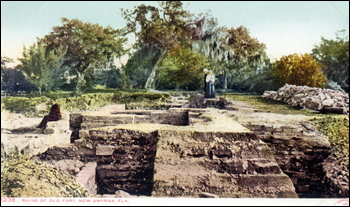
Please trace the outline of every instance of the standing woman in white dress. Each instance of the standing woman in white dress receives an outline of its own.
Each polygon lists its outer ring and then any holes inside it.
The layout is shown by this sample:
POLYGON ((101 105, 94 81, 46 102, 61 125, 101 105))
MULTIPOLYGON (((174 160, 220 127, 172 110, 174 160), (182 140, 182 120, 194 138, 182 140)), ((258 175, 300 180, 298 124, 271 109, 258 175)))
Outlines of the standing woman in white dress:
POLYGON ((215 98, 215 89, 214 85, 215 81, 215 76, 212 72, 212 70, 210 70, 209 69, 208 74, 206 77, 206 83, 205 98, 215 98))

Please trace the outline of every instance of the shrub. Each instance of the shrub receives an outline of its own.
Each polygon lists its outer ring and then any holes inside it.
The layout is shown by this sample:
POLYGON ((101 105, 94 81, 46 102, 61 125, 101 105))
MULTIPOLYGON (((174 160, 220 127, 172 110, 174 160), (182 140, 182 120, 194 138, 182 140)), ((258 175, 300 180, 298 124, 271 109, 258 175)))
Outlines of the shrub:
POLYGON ((286 83, 294 85, 304 86, 305 85, 311 87, 322 87, 323 84, 326 83, 326 78, 321 69, 322 65, 316 61, 313 57, 307 54, 302 54, 300 55, 296 54, 292 54, 287 56, 283 56, 280 60, 275 62, 273 66, 273 73, 275 77, 280 83, 282 86, 286 83))
POLYGON ((56 104, 60 105, 61 110, 75 111, 76 110, 87 110, 105 105, 112 102, 114 95, 113 93, 91 93, 89 94, 84 94, 80 96, 76 97, 72 97, 60 99, 56 100, 56 104))
POLYGON ((27 97, 12 97, 8 96, 1 99, 2 105, 4 109, 9 111, 12 112, 23 114, 27 116, 32 116, 36 115, 37 111, 36 110, 36 106, 40 104, 45 102, 49 102, 49 98, 45 97, 25 98, 27 97))
POLYGON ((61 97, 56 92, 50 93, 50 98, 44 96, 42 97, 29 98, 23 97, 5 97, 1 99, 1 105, 2 109, 8 110, 12 112, 23 114, 27 116, 37 116, 38 112, 36 106, 42 103, 47 103, 48 109, 52 106, 50 105, 49 101, 51 97, 56 98, 56 99, 56 103, 59 105, 61 110, 76 111, 90 110, 99 107, 109 104, 114 103, 127 104, 131 103, 143 105, 155 104, 159 102, 165 102, 170 99, 170 95, 166 93, 133 92, 127 92, 119 91, 112 93, 89 93, 76 97, 57 98, 57 97, 61 97))

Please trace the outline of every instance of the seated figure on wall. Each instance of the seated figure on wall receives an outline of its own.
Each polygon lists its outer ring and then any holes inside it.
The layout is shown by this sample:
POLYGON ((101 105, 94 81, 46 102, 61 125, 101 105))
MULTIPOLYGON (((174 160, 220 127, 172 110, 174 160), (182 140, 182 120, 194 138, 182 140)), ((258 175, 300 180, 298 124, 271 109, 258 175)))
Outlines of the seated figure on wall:
POLYGON ((52 105, 50 111, 49 115, 44 116, 44 117, 41 122, 36 128, 46 129, 48 120, 49 121, 59 121, 57 120, 61 119, 61 115, 59 105, 56 104, 55 99, 53 99, 52 97, 50 101, 52 105))

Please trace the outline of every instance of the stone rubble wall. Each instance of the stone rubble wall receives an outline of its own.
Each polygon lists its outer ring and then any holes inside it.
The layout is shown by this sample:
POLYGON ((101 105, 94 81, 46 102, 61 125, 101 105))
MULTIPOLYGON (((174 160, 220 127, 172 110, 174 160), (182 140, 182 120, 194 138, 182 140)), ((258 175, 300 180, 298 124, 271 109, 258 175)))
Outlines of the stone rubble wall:
POLYGON ((323 89, 314 87, 300 86, 286 84, 277 91, 265 91, 261 98, 267 98, 272 99, 278 101, 282 101, 292 106, 311 109, 325 113, 331 112, 329 113, 349 114, 349 94, 343 92, 330 89, 323 89))
POLYGON ((76 140, 77 145, 73 144, 52 147, 44 153, 39 155, 40 159, 50 161, 62 169, 65 169, 75 176, 77 181, 83 185, 90 193, 97 194, 114 194, 116 188, 134 194, 140 193, 144 195, 150 195, 153 185, 153 171, 157 139, 157 132, 143 133, 121 129, 96 128, 89 131, 88 135, 81 139, 86 139, 89 141, 76 140), (73 160, 85 163, 83 167, 80 166, 80 170, 76 169, 76 165, 69 167, 73 164, 66 160, 73 160), (56 160, 65 160, 68 164, 63 165, 56 160), (93 166, 88 167, 89 163, 93 166))
POLYGON ((261 140, 268 144, 274 155, 277 162, 285 174, 289 175, 298 193, 304 194, 321 193, 325 194, 329 193, 326 187, 324 179, 325 175, 323 171, 323 161, 330 155, 331 151, 330 144, 327 138, 320 133, 312 126, 303 122, 297 125, 291 125, 275 124, 271 125, 263 124, 247 124, 245 126, 256 133, 261 140))
POLYGON ((182 132, 181 134, 175 130, 162 129, 158 132, 163 136, 159 137, 157 153, 155 162, 154 189, 151 196, 158 197, 208 197, 231 198, 260 198, 264 197, 273 198, 296 198, 295 189, 289 177, 281 171, 266 143, 260 141, 254 133, 214 132, 182 132))
POLYGON ((345 163, 340 163, 342 162, 346 162, 345 158, 341 158, 333 156, 329 156, 323 163, 323 170, 326 175, 324 178, 324 181, 328 186, 330 194, 336 197, 344 198, 349 197, 349 169, 345 169, 347 168, 349 162, 349 158, 347 158, 347 162, 347 166, 345 163))
POLYGON ((72 135, 71 139, 72 143, 76 140, 82 137, 83 132, 80 132, 86 130, 93 128, 96 128, 110 126, 115 126, 121 124, 131 124, 144 123, 167 124, 176 125, 181 126, 188 125, 188 109, 178 108, 171 108, 167 110, 119 110, 115 111, 108 115, 102 115, 98 113, 94 114, 75 113, 70 115, 70 127, 72 131, 72 135))

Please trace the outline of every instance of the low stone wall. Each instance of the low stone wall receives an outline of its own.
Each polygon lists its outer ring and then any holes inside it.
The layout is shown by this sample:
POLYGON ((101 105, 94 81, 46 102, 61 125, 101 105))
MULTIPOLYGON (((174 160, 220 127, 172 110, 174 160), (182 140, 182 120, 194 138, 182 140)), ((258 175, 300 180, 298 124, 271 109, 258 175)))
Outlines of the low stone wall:
MULTIPOLYGON (((45 152, 49 148, 58 145, 62 144, 66 144, 70 143, 71 132, 69 128, 69 121, 66 117, 58 121, 48 122, 46 130, 39 129, 35 129, 35 126, 27 127, 20 129, 7 130, 5 134, 2 130, 1 137, 1 144, 2 150, 7 153, 11 151, 19 151, 25 153, 27 153, 32 156, 45 152)), ((39 120, 35 123, 40 123, 41 119, 37 119, 39 120)))
POLYGON ((321 134, 312 126, 303 122, 297 125, 291 125, 275 124, 271 125, 257 124, 246 124, 245 126, 256 133, 261 140, 267 143, 272 151, 276 160, 285 174, 289 175, 299 195, 305 194, 307 197, 314 196, 323 196, 328 194, 330 192, 326 189, 325 180, 324 182, 325 175, 323 171, 323 161, 330 155, 331 151, 330 144, 327 138, 321 134))
POLYGON ((188 109, 182 108, 171 108, 167 110, 117 110, 106 114, 93 112, 94 113, 75 113, 70 115, 70 127, 72 131, 71 141, 72 143, 76 140, 82 137, 80 134, 85 133, 79 131, 95 128, 110 126, 115 126, 121 124, 153 123, 158 124, 168 124, 181 126, 188 125, 188 109))
POLYGON ((333 155, 330 155, 323 163, 323 170, 326 176, 324 178, 324 182, 327 186, 331 195, 335 197, 339 197, 344 198, 349 197, 349 169, 346 169, 349 164, 349 158, 339 157, 337 157, 333 155))
POLYGON ((331 112, 332 113, 349 114, 349 95, 346 93, 334 90, 328 89, 324 89, 313 87, 302 86, 298 86, 286 84, 277 91, 265 91, 261 97, 266 98, 272 99, 278 101, 282 101, 292 106, 306 108, 318 111, 325 113, 331 112))

